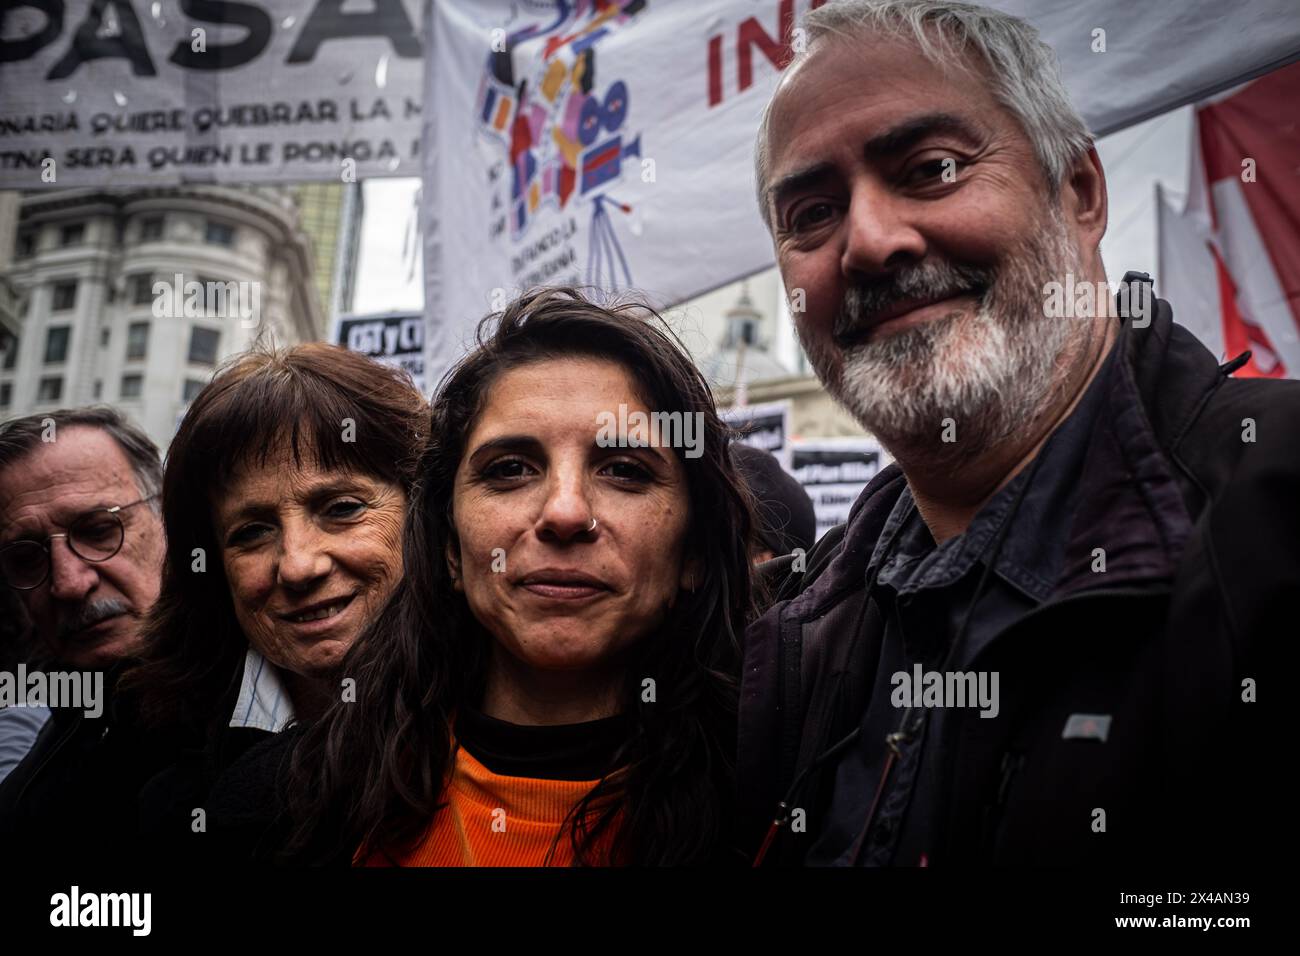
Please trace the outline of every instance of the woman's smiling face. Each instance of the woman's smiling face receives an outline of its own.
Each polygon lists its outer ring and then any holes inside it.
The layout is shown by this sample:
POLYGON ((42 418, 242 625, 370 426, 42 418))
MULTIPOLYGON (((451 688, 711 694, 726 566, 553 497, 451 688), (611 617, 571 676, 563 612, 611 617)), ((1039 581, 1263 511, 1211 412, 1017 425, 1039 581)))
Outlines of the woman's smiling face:
POLYGON ((691 509, 683 463, 673 449, 661 447, 604 447, 596 441, 601 423, 625 405, 628 413, 650 413, 628 373, 617 363, 583 357, 540 360, 503 373, 490 389, 484 407, 470 430, 453 485, 453 521, 460 551, 446 555, 473 614, 506 653, 526 669, 553 671, 601 670, 660 624, 681 588, 691 586, 692 570, 684 551, 691 509))
POLYGON ((213 505, 214 530, 220 543, 236 619, 251 645, 277 666, 302 677, 319 678, 329 674, 383 604, 400 578, 402 567, 401 537, 407 497, 399 486, 374 476, 322 468, 307 454, 299 467, 286 447, 264 461, 241 466, 213 505))

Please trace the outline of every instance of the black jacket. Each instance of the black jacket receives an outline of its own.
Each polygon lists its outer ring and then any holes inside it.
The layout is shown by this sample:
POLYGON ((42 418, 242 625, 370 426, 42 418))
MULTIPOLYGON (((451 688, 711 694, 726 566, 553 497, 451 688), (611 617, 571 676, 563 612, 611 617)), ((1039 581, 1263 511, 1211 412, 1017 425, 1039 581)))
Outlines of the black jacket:
POLYGON ((129 662, 119 662, 104 674, 105 711, 97 718, 86 717, 82 710, 55 708, 27 756, 0 785, 0 843, 6 860, 131 860, 147 847, 138 823, 137 796, 144 783, 174 760, 184 744, 184 735, 169 731, 145 731, 140 728, 131 701, 116 692, 117 681, 129 662))
MULTIPOLYGON (((1266 683, 1277 671, 1269 663, 1300 593, 1300 382, 1230 378, 1244 358, 1221 365, 1189 331, 1173 323, 1169 303, 1159 300, 1149 328, 1124 320, 1117 343, 1119 362, 1090 436, 1063 572, 1049 601, 996 636, 970 666, 1001 674, 1001 715, 991 721, 965 709, 946 722, 948 763, 939 812, 945 837, 938 863, 1055 865, 1238 861, 1263 853, 1265 781, 1273 775, 1261 737, 1266 723, 1243 682, 1266 683), (1074 714, 1106 714, 1113 718, 1106 741, 1063 738, 1066 721, 1074 714), (1105 573, 1093 572, 1095 546, 1110 557, 1105 573), (1096 808, 1106 810, 1106 832, 1093 830, 1096 808)), ((804 825, 775 827, 766 862, 800 863, 825 826, 838 757, 826 753, 859 725, 875 675, 883 627, 878 604, 865 599, 865 565, 906 479, 892 464, 864 488, 845 525, 828 533, 808 557, 806 570, 784 576, 775 605, 747 631, 741 694, 738 768, 744 827, 756 848, 784 800, 804 825)))
POLYGON ((180 749, 174 762, 148 780, 141 789, 138 798, 138 820, 143 842, 142 851, 158 862, 170 862, 186 865, 237 858, 213 817, 211 795, 223 773, 248 751, 277 735, 261 729, 223 726, 209 733, 205 740, 180 749))
MULTIPOLYGON (((27 852, 40 859, 174 863, 187 866, 235 858, 204 819, 204 828, 195 829, 195 810, 209 811, 208 796, 222 773, 256 744, 274 735, 257 729, 220 726, 215 729, 148 728, 139 720, 134 699, 117 690, 118 679, 133 662, 122 660, 105 673, 105 712, 98 718, 87 718, 81 710, 55 709, 30 751, 0 786, 0 846, 16 860, 27 852)), ((217 709, 224 715, 233 707, 233 697, 217 709)))

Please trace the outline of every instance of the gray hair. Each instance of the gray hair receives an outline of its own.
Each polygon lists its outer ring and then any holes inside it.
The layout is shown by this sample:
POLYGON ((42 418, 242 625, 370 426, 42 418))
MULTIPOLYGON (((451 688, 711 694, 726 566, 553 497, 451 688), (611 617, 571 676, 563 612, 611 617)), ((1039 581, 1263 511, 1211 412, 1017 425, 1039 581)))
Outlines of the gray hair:
MULTIPOLYGON (((974 49, 990 69, 994 99, 1020 122, 1034 150, 1054 200, 1058 195, 1060 181, 1072 164, 1092 146, 1092 138, 1060 79, 1055 54, 1026 20, 986 7, 943 0, 836 0, 806 14, 801 21, 804 42, 793 58, 790 67, 809 57, 814 42, 830 35, 859 40, 874 33, 915 43, 926 58, 945 69, 955 64, 964 50, 974 49)), ((756 187, 761 214, 768 228, 772 228, 766 193, 769 159, 769 128, 775 93, 765 108, 758 133, 755 152, 756 187)))
MULTIPOLYGON (((117 410, 107 406, 91 406, 36 413, 0 424, 0 472, 19 461, 41 444, 49 421, 58 429, 77 426, 100 429, 108 433, 122 450, 131 465, 142 497, 149 498, 161 494, 163 472, 158 448, 147 434, 131 423, 117 410)), ((161 510, 156 498, 151 505, 156 514, 161 510)))

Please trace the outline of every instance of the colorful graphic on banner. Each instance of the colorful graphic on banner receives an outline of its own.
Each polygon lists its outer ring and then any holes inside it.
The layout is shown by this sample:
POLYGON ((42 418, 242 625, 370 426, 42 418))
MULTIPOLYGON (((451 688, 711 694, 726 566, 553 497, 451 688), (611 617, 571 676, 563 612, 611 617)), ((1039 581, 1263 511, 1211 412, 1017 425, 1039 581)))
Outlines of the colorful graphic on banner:
POLYGON ((355 5, 341 0, 268 0, 196 3, 191 0, 44 0, 0 5, 0 189, 199 182, 246 183, 317 180, 356 181, 366 177, 418 175, 423 47, 420 31, 423 0, 379 0, 355 5))
POLYGON ((402 369, 409 373, 418 389, 427 396, 425 372, 424 337, 425 322, 419 313, 385 313, 362 315, 343 315, 336 322, 330 341, 336 344, 368 356, 383 364, 402 369))
POLYGON ((476 102, 481 132, 499 147, 509 169, 506 183, 498 176, 491 203, 491 233, 496 236, 508 229, 513 242, 525 239, 539 209, 566 210, 571 204, 585 206, 589 225, 584 284, 601 288, 630 287, 634 281, 610 212, 631 213, 631 207, 614 197, 611 188, 623 178, 625 162, 641 155, 641 139, 627 128, 630 107, 628 83, 614 75, 618 60, 601 56, 601 42, 633 25, 635 16, 646 8, 646 0, 580 0, 576 4, 558 3, 549 22, 532 22, 506 33, 501 49, 488 53, 476 102), (539 57, 514 56, 523 44, 544 41, 539 57))
POLYGON ((853 504, 865 486, 887 462, 887 456, 875 440, 867 438, 831 438, 795 441, 790 448, 790 472, 803 486, 813 503, 817 526, 816 535, 819 539, 827 530, 846 521, 853 504))

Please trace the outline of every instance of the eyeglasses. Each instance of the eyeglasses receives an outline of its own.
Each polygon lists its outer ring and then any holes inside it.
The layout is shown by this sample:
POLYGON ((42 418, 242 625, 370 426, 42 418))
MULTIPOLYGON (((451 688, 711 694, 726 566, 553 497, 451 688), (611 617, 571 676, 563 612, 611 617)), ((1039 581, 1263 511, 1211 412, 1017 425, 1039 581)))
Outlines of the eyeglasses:
POLYGON ((20 540, 0 549, 0 573, 9 587, 19 590, 33 590, 46 581, 51 571, 51 540, 63 536, 73 553, 84 561, 96 563, 106 561, 118 553, 124 541, 125 529, 121 516, 122 511, 156 499, 159 495, 152 495, 126 505, 92 510, 77 517, 68 527, 66 532, 51 534, 44 541, 20 540))

